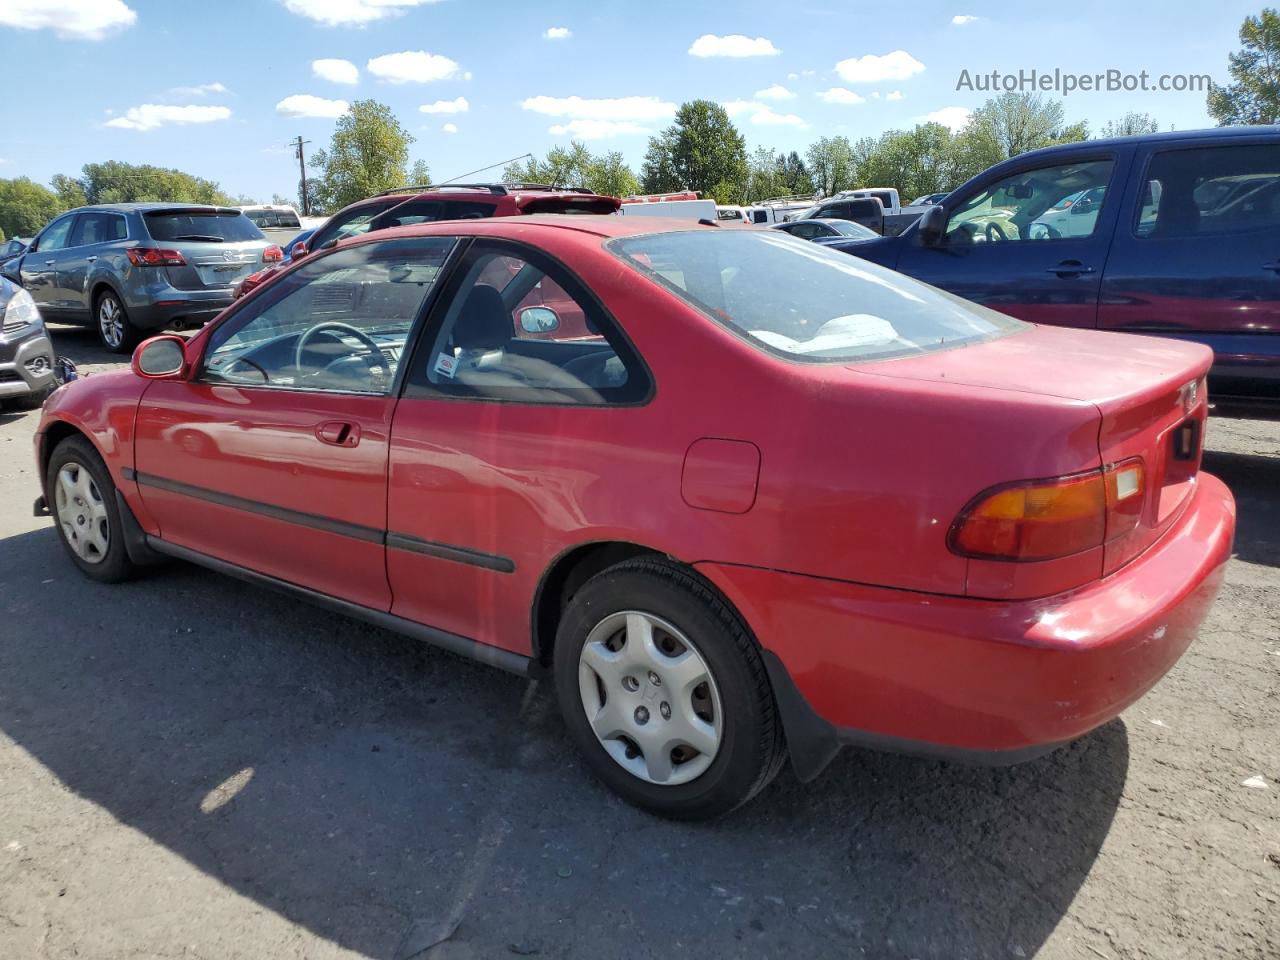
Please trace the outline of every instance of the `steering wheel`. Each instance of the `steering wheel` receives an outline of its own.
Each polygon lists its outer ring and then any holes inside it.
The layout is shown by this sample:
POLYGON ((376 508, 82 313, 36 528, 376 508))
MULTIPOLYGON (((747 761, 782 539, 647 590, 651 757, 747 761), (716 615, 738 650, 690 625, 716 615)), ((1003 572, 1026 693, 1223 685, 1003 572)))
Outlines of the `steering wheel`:
POLYGON ((1007 241, 1008 236, 998 222, 991 221, 986 224, 985 233, 988 242, 1007 241))
MULTIPOLYGON (((295 367, 301 370, 303 366, 303 355, 306 347, 311 339, 320 332, 338 331, 356 338, 371 351, 371 366, 380 366, 385 376, 390 380, 391 374, 390 365, 377 343, 362 331, 351 325, 335 321, 324 321, 309 328, 299 336, 295 350, 295 367)), ((327 369, 336 363, 348 359, 348 357, 338 357, 326 364, 323 369, 327 369)))

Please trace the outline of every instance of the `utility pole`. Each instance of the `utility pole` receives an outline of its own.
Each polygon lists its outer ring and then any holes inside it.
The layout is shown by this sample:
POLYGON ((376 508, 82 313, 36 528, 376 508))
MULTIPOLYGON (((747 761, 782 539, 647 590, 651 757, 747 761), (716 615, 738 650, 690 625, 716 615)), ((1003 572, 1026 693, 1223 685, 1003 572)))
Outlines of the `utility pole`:
POLYGON ((295 141, 291 141, 291 145, 296 146, 296 155, 299 163, 300 175, 300 198, 303 208, 302 213, 304 217, 310 215, 308 190, 303 146, 311 141, 306 141, 299 135, 295 141))

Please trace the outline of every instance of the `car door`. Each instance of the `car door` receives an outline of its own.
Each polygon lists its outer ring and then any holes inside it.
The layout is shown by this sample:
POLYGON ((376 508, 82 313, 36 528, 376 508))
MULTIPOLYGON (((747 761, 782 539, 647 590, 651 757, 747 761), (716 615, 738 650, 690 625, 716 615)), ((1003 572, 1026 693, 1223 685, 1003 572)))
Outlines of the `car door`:
POLYGON ((87 212, 79 215, 71 232, 68 246, 58 254, 57 273, 55 282, 57 299, 66 311, 86 317, 91 309, 89 277, 99 259, 107 249, 107 244, 127 238, 126 220, 122 215, 103 212, 87 212))
POLYGON ((408 339, 456 242, 450 237, 392 239, 358 245, 308 261, 248 301, 196 342, 202 357, 191 380, 152 382, 139 405, 135 435, 136 477, 142 497, 165 541, 332 596, 385 612, 391 606, 384 561, 388 440, 401 360, 408 339))
POLYGON ((1141 172, 1128 192, 1125 219, 1117 230, 1103 284, 1100 325, 1108 329, 1173 335, 1205 342, 1215 350, 1213 393, 1280 396, 1280 220, 1280 144, 1272 134, 1209 144, 1192 142, 1152 144, 1134 166, 1141 172))
POLYGON ((897 270, 959 295, 1027 321, 1075 327, 1096 327, 1101 280, 1117 215, 1119 188, 1127 172, 1130 152, 1114 149, 1022 164, 946 197, 947 226, 940 243, 924 246, 914 230, 906 236, 897 263, 897 270), (1079 235, 1057 236, 1036 221, 1069 194, 1107 187, 1093 213, 1090 228, 1080 227, 1079 235))
POLYGON ((76 216, 73 212, 51 222, 33 242, 32 247, 23 258, 19 271, 20 281, 29 292, 46 319, 65 315, 65 309, 59 301, 57 282, 58 259, 68 243, 76 216))
MULTIPOLYGON (((650 377, 624 335, 583 284, 560 264, 530 247, 484 239, 471 246, 437 305, 413 357, 392 429, 388 500, 387 568, 394 600, 392 613, 468 638, 517 652, 529 652, 529 609, 541 575, 570 532, 580 526, 577 498, 599 493, 598 475, 582 469, 582 438, 597 438, 602 456, 628 456, 604 452, 605 440, 622 444, 638 420, 637 407, 650 395, 650 377), (537 316, 567 314, 566 299, 583 318, 581 330, 562 327, 563 338, 516 334, 512 316, 531 289, 556 290, 557 309, 536 306, 537 316)), ((557 332, 545 325, 540 334, 557 332)))

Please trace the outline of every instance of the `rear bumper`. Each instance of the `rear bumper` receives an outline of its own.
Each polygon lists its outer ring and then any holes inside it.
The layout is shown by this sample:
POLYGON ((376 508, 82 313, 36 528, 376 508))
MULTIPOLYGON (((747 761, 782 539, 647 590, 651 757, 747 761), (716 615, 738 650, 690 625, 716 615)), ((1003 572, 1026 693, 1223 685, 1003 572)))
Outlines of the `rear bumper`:
POLYGON ((736 604, 828 735, 835 740, 998 763, 1019 762, 1076 738, 1109 721, 1147 692, 1189 647, 1216 594, 1234 536, 1235 508, 1231 494, 1219 479, 1203 473, 1184 515, 1157 544, 1117 573, 1078 590, 1044 599, 1004 602, 930 595, 729 565, 700 564, 698 568, 736 604))
POLYGON ((34 332, 18 340, 0 340, 0 398, 21 397, 47 390, 55 383, 54 358, 51 343, 46 333, 38 329, 34 332))
POLYGON ((126 301, 130 322, 141 330, 160 330, 179 320, 191 325, 198 325, 209 321, 234 301, 231 287, 222 289, 190 291, 169 287, 162 290, 148 289, 146 298, 126 301))

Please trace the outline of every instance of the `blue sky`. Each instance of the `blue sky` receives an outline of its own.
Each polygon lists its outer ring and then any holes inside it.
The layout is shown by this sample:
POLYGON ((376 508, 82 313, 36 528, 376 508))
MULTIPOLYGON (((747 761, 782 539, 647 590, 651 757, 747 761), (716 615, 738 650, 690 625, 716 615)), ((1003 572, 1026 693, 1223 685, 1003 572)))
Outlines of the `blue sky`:
MULTIPOLYGON (((749 145, 801 150, 820 135, 866 136, 935 116, 957 123, 990 94, 955 90, 960 72, 1043 70, 1208 74, 1222 83, 1241 21, 1262 4, 1219 0, 1208 14, 1201 3, 1125 4, 1092 0, 1050 7, 992 0, 900 3, 803 0, 709 4, 624 0, 542 4, 445 0, 0 0, 0 58, 10 79, 6 133, 0 141, 0 177, 26 175, 43 182, 56 173, 77 173, 85 162, 113 159, 177 167, 260 199, 295 192, 296 164, 285 142, 301 133, 314 149, 327 143, 340 102, 371 97, 390 105, 416 139, 410 157, 426 160, 437 181, 529 151, 538 154, 577 135, 596 150, 617 149, 638 168, 649 132, 664 127, 675 104, 700 96, 728 104, 749 145)), ((1087 119, 1094 130, 1129 110, 1142 110, 1181 130, 1210 125, 1203 92, 1072 93, 1065 102, 1067 120, 1087 119)))

